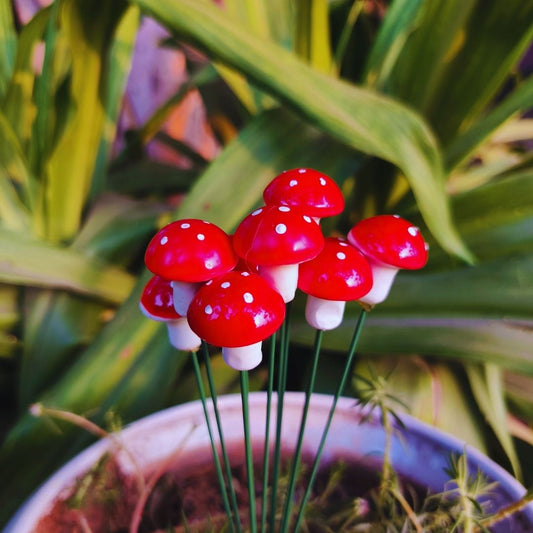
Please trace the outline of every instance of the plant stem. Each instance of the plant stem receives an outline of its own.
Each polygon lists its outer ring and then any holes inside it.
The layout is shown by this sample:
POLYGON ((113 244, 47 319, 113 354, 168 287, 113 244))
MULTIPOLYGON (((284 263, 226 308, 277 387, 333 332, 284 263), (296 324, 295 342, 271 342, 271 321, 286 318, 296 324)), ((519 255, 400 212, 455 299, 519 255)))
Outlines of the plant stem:
POLYGON ((210 441, 217 478, 220 486, 223 503, 231 531, 235 533, 235 528, 229 502, 226 486, 224 479, 220 462, 214 440, 210 421, 207 409, 207 405, 198 358, 196 352, 191 352, 196 379, 205 419, 210 441))
POLYGON ((316 456, 314 461, 312 467, 307 487, 302 499, 296 520, 294 531, 297 532, 302 521, 306 505, 311 493, 312 488, 319 466, 321 457, 328 433, 335 411, 338 400, 342 394, 347 380, 351 372, 352 365, 361 331, 366 317, 367 312, 363 308, 359 316, 349 348, 344 370, 333 399, 332 405, 330 409, 324 430, 318 447, 316 456))
MULTIPOLYGON (((514 514, 522 509, 527 505, 533 501, 533 492, 531 492, 522 497, 521 499, 506 506, 493 515, 486 518, 480 521, 480 525, 484 528, 488 528, 514 514)), ((478 526, 472 530, 476 533, 482 529, 478 526)))
POLYGON ((245 442, 245 450, 247 477, 248 485, 249 505, 250 533, 256 533, 257 529, 256 518, 256 503, 254 481, 254 472, 253 459, 250 435, 249 418, 248 393, 249 392, 248 373, 247 371, 241 371, 240 376, 243 422, 245 442))
POLYGON ((408 517, 413 525, 417 533, 423 533, 423 529, 415 513, 401 492, 394 488, 391 491, 392 494, 400 504, 406 513, 408 517))
POLYGON ((392 472, 392 468, 390 458, 390 453, 392 442, 392 432, 393 430, 390 421, 390 417, 386 407, 381 401, 379 406, 382 416, 382 424, 385 436, 385 443, 383 457, 383 464, 381 476, 381 480, 379 490, 379 494, 381 505, 383 505, 386 500, 386 494, 391 488, 390 484, 392 472))
POLYGON ((273 474, 271 490, 271 502, 269 528, 271 532, 275 531, 277 489, 278 485, 280 470, 281 446, 281 438, 284 394, 286 386, 288 359, 288 349, 290 337, 289 328, 290 330, 290 301, 286 307, 286 316, 281 328, 280 351, 280 359, 278 379, 278 390, 277 407, 276 428, 275 447, 273 461, 273 474))
POLYGON ((270 354, 268 374, 267 401, 265 419, 264 454, 263 455, 263 482, 262 491, 261 514, 261 533, 265 533, 266 528, 267 506, 268 484, 269 477, 270 433, 271 408, 273 388, 275 364, 275 356, 276 336, 275 333, 271 336, 270 354))
POLYGON ((231 503, 238 532, 242 533, 242 529, 240 521, 238 504, 234 487, 232 481, 231 465, 229 460, 225 443, 221 421, 217 403, 217 397, 216 388, 214 382, 208 349, 206 343, 202 340, 202 350, 204 358, 206 373, 212 401, 213 409, 215 416, 221 449, 225 472, 228 484, 231 503))
POLYGON ((282 524, 280 530, 281 533, 287 533, 290 522, 290 517, 292 513, 292 509, 294 493, 301 457, 301 451, 311 396, 314 388, 323 334, 323 330, 317 330, 315 338, 313 359, 311 372, 307 386, 305 396, 305 400, 302 413, 297 443, 293 457, 293 461, 289 481, 285 503, 282 515, 282 524))

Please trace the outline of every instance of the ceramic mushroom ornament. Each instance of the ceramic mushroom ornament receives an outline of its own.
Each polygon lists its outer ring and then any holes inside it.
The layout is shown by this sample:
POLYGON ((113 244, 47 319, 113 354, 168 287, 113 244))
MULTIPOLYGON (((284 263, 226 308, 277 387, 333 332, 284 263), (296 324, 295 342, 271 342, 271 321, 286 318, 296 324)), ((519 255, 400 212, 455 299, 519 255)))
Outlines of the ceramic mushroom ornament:
POLYGON ((289 302, 294 298, 297 285, 298 271, 298 264, 313 258, 321 251, 324 245, 324 238, 318 224, 308 215, 299 208, 286 206, 264 206, 254 211, 245 218, 237 228, 233 236, 233 244, 235 252, 244 260, 258 266, 258 272, 263 277, 281 294, 285 302, 289 302))
POLYGON ((324 248, 318 256, 311 260, 300 265, 299 272, 298 288, 307 294, 305 313, 307 322, 316 329, 323 330, 330 330, 339 326, 343 318, 346 301, 358 300, 368 293, 372 286, 372 273, 370 264, 361 252, 352 246, 344 239, 330 237, 326 238, 324 248))
POLYGON ((141 312, 147 317, 156 321, 165 322, 167 326, 170 343, 177 349, 187 351, 194 351, 198 349, 201 343, 201 339, 192 331, 185 316, 180 316, 175 310, 173 303, 173 292, 170 281, 164 279, 158 276, 153 276, 146 285, 141 296, 140 305, 141 312))
POLYGON ((371 264, 373 276, 373 286, 370 292, 359 301, 370 305, 374 305, 385 300, 389 292, 395 277, 399 269, 420 269, 426 264, 428 256, 428 246, 417 227, 397 215, 379 215, 359 221, 348 233, 348 240, 364 254, 371 264))
POLYGON ((283 172, 274 178, 264 190, 263 198, 266 205, 283 205, 302 208, 308 215, 314 218, 317 222, 323 217, 333 216, 341 213, 344 208, 344 198, 340 189, 334 180, 317 170, 306 168, 296 168, 283 172))
POLYGON ((152 239, 148 245, 145 255, 145 263, 150 272, 172 281, 174 305, 178 314, 185 316, 190 302, 192 298, 202 283, 231 270, 236 266, 237 260, 232 248, 229 236, 217 226, 209 222, 197 219, 183 219, 171 223, 161 229, 152 239))
POLYGON ((270 336, 279 328, 285 317, 285 305, 279 293, 272 289, 266 281, 255 273, 232 271, 206 283, 196 294, 189 307, 187 316, 192 329, 200 337, 210 344, 221 347, 224 360, 228 365, 237 370, 249 370, 259 365, 262 359, 261 345, 263 340, 270 336))

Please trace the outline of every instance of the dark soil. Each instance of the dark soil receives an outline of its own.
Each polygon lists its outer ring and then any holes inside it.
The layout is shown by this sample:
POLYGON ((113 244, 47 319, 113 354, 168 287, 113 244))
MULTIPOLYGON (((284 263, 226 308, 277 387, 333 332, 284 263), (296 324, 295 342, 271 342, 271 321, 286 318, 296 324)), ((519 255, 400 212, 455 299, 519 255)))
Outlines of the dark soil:
MULTIPOLYGON (((135 506, 139 497, 138 480, 124 475, 111 457, 105 457, 93 470, 77 481, 76 488, 55 504, 50 514, 41 520, 35 533, 128 533, 135 506)), ((139 527, 138 533, 199 532, 223 531, 226 520, 223 503, 213 466, 209 464, 186 473, 181 469, 169 470, 159 477, 146 502, 139 527)), ((353 504, 354 498, 363 498, 378 482, 377 470, 355 463, 341 465, 337 464, 322 469, 317 477, 314 490, 315 501, 320 500, 320 507, 332 512, 353 504), (339 470, 343 471, 339 478, 339 470)), ((245 529, 248 521, 248 496, 245 466, 241 464, 232 467, 233 483, 242 513, 242 522, 245 529)), ((261 466, 255 465, 257 515, 260 520, 262 479, 261 466)), ((299 500, 306 486, 306 474, 304 465, 297 487, 295 499, 299 500)), ((282 500, 286 479, 282 476, 279 483, 278 497, 282 500)), ((311 526, 310 532, 320 532, 324 529, 311 526)))

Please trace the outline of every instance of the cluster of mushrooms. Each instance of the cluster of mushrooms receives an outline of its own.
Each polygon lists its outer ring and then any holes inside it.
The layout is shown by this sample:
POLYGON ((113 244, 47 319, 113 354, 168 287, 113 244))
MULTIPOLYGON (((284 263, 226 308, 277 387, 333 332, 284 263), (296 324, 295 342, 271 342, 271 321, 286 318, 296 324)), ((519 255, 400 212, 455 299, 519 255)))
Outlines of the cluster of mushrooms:
POLYGON ((262 361, 261 343, 280 327, 285 317, 286 303, 292 301, 298 288, 307 295, 306 320, 314 329, 327 330, 337 327, 342 321, 346 301, 357 301, 369 307, 385 300, 398 269, 418 269, 426 264, 428 247, 417 227, 396 215, 380 215, 361 220, 349 232, 346 239, 322 236, 320 218, 340 214, 345 207, 341 190, 331 178, 314 169, 298 168, 284 171, 270 182, 262 194, 265 204, 245 217, 231 236, 209 221, 195 219, 177 220, 164 227, 151 239, 145 254, 145 265, 154 275, 143 291, 139 307, 148 318, 167 323, 171 345, 181 350, 196 351, 202 341, 221 348, 225 362, 236 370, 251 370, 262 361))

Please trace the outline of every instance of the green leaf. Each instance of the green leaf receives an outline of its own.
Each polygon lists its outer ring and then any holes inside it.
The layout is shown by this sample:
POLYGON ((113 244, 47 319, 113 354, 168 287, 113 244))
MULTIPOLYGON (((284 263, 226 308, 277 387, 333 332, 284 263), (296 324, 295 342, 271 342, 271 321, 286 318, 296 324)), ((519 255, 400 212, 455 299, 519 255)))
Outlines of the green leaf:
POLYGON ((494 107, 486 116, 476 122, 468 129, 453 139, 451 143, 445 148, 445 157, 446 167, 451 171, 462 162, 492 133, 511 116, 516 113, 528 110, 533 106, 533 76, 519 84, 515 90, 501 102, 494 107))
POLYGON ((385 91, 390 80, 391 72, 407 40, 411 34, 420 24, 420 7, 423 0, 394 0, 387 10, 385 17, 380 27, 375 41, 368 56, 363 77, 367 85, 385 91))
POLYGON ((132 289, 134 281, 132 276, 119 268, 108 265, 96 259, 92 259, 73 249, 59 247, 32 239, 25 235, 0 228, 0 282, 16 284, 69 290, 116 303, 122 302, 132 289))
MULTIPOLYGON (((367 318, 358 349, 362 353, 387 355, 393 354, 427 354, 436 357, 464 362, 491 363, 529 375, 533 375, 533 320, 504 320, 482 316, 474 316, 460 312, 431 314, 427 312, 417 313, 415 306, 406 301, 402 312, 389 312, 378 307, 367 318)), ((348 304, 343 323, 330 335, 324 335, 323 348, 345 352, 349 344, 360 310, 358 305, 348 304)), ((294 312, 291 328, 291 339, 309 346, 312 341, 309 327, 303 319, 303 301, 293 306, 294 312)))
POLYGON ((515 475, 520 480, 522 476, 520 464, 512 438, 507 425, 507 410, 502 380, 502 369, 492 364, 487 364, 482 366, 466 365, 465 367, 473 393, 476 399, 478 406, 483 413, 487 422, 491 427, 505 452, 509 460, 515 475))
POLYGON ((103 106, 105 114, 104 122, 91 186, 92 196, 96 195, 104 190, 105 183, 110 153, 115 137, 117 125, 127 79, 130 70, 132 54, 139 25, 140 15, 138 8, 132 6, 127 9, 118 23, 110 47, 107 67, 104 73, 103 89, 104 97, 104 102, 103 106))
POLYGON ((398 103, 370 91, 358 88, 317 72, 280 47, 258 38, 236 26, 221 10, 213 6, 188 0, 134 0, 139 5, 180 36, 208 51, 211 56, 246 74, 252 80, 330 135, 356 149, 388 160, 400 167, 409 181, 428 226, 445 249, 469 260, 471 256, 462 243, 453 227, 444 189, 443 172, 439 153, 432 134, 420 117, 398 103))
POLYGON ((324 172, 341 180, 346 178, 359 164, 352 151, 323 135, 283 109, 275 109, 263 113, 251 121, 240 133, 217 157, 191 189, 180 206, 176 216, 180 218, 192 217, 200 213, 201 217, 219 225, 227 231, 231 231, 249 211, 261 201, 263 189, 273 177, 284 169, 301 166, 319 168, 324 172))
POLYGON ((52 241, 62 241, 72 239, 79 227, 82 212, 90 190, 91 181, 102 134, 105 126, 105 109, 100 93, 105 90, 104 76, 111 38, 123 12, 124 4, 120 2, 104 3, 96 1, 65 0, 60 11, 60 21, 72 52, 72 69, 69 92, 70 98, 70 117, 45 166, 46 177, 45 204, 45 213, 47 217, 47 238, 52 241))
POLYGON ((354 370, 356 374, 370 377, 368 368, 373 368, 376 374, 380 376, 387 376, 387 391, 408 407, 408 413, 426 423, 452 434, 486 453, 487 451, 481 425, 473 408, 468 405, 471 400, 464 392, 464 385, 453 370, 447 365, 440 363, 430 363, 419 357, 413 356, 406 356, 398 358, 383 357, 377 358, 360 358, 354 370))
MULTIPOLYGON (((512 69, 530 45, 533 35, 533 3, 520 0, 508 0, 504 2, 488 2, 477 0, 461 33, 456 36, 459 41, 446 62, 445 71, 440 78, 437 89, 433 93, 427 109, 427 116, 446 147, 457 133, 464 131, 474 123, 487 106, 497 95, 503 84, 507 80, 512 69)), ((440 20, 435 20, 436 25, 440 24, 440 20)))
POLYGON ((15 55, 17 43, 17 39, 13 16, 13 9, 11 1, 7 0, 0 0, 0 100, 2 99, 9 83, 15 60, 15 55))

